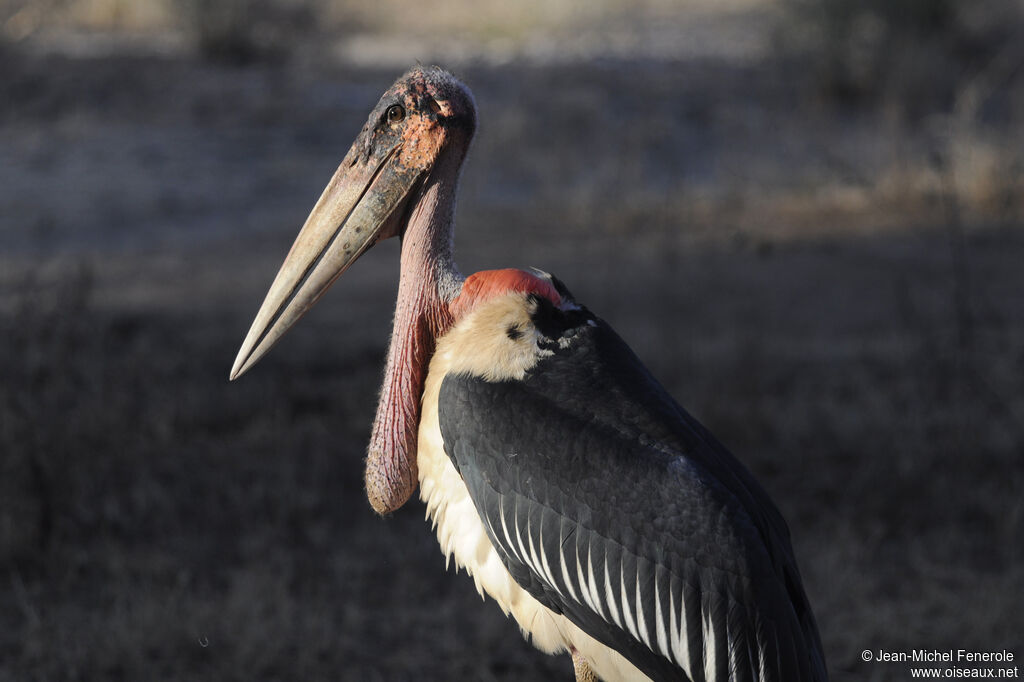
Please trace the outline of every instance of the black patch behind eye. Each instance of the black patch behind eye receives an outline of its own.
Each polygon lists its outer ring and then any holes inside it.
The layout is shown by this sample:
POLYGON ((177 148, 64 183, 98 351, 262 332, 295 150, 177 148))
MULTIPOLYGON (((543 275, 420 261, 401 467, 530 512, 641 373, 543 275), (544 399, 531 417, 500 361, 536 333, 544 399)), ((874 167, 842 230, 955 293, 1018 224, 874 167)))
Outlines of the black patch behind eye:
MULTIPOLYGON (((586 325, 593 317, 585 307, 569 310, 562 310, 558 308, 547 298, 536 294, 530 294, 529 299, 536 304, 536 309, 531 315, 531 320, 538 331, 547 339, 549 343, 567 335, 572 335, 576 329, 586 325)), ((546 343, 542 342, 540 346, 544 347, 546 343)))

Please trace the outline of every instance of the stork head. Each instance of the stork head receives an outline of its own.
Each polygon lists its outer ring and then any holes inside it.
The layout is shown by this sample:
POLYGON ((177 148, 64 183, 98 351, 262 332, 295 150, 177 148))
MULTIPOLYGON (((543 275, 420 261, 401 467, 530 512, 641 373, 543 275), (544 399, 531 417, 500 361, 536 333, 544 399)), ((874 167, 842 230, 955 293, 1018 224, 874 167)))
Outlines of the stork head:
POLYGON ((431 172, 446 155, 457 155, 456 166, 461 162, 476 127, 476 111, 471 93, 460 81, 438 67, 414 67, 395 82, 381 98, 308 217, 284 261, 238 353, 229 377, 233 380, 252 367, 358 257, 379 240, 403 235, 410 217, 410 208, 416 205, 431 172))

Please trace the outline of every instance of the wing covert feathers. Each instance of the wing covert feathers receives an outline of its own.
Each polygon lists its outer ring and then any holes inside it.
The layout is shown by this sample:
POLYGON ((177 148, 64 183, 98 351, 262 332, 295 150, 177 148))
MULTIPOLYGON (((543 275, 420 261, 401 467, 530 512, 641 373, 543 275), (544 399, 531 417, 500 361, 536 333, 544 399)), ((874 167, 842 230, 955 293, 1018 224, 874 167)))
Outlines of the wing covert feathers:
POLYGON ((611 328, 582 308, 560 309, 538 297, 510 296, 490 304, 478 320, 473 312, 439 343, 439 352, 450 353, 436 404, 443 449, 463 479, 490 540, 514 581, 553 613, 561 614, 598 641, 616 650, 652 680, 818 681, 827 679, 816 627, 802 589, 785 522, 748 471, 665 392, 611 328), (485 367, 485 358, 472 355, 475 348, 496 348, 509 369, 485 367), (496 338, 472 341, 469 332, 496 338))

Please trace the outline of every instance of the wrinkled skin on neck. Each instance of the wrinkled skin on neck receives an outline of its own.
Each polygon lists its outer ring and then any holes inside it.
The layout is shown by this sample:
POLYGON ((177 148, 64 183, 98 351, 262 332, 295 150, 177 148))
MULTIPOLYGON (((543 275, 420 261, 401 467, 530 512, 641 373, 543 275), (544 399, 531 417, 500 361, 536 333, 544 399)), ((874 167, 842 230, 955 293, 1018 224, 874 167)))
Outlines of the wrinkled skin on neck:
POLYGON ((437 339, 451 328, 454 320, 448 306, 461 289, 463 279, 452 262, 453 215, 458 174, 464 152, 456 148, 442 154, 425 183, 421 194, 412 206, 408 222, 402 236, 401 270, 394 325, 380 397, 366 461, 365 482, 368 501, 379 514, 389 513, 399 508, 412 496, 417 484, 416 447, 423 385, 437 339))

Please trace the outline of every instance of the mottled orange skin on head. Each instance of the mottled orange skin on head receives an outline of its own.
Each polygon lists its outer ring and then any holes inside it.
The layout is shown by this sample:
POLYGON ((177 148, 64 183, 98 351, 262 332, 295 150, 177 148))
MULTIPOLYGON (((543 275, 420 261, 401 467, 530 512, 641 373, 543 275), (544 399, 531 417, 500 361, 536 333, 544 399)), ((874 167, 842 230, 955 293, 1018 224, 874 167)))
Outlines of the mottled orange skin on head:
POLYGON ((396 162, 404 166, 421 170, 429 170, 437 160, 438 156, 454 135, 467 132, 469 137, 475 129, 475 106, 465 90, 458 88, 453 88, 450 81, 436 77, 440 70, 435 67, 422 68, 417 66, 399 79, 384 95, 370 118, 368 125, 385 116, 388 108, 394 104, 401 104, 406 116, 390 127, 401 129, 401 145, 396 162))
POLYGON ((424 82, 415 82, 410 84, 403 97, 404 107, 407 114, 407 119, 402 137, 403 141, 398 158, 399 164, 426 170, 435 162, 446 140, 446 132, 439 119, 442 108, 428 92, 424 82))

